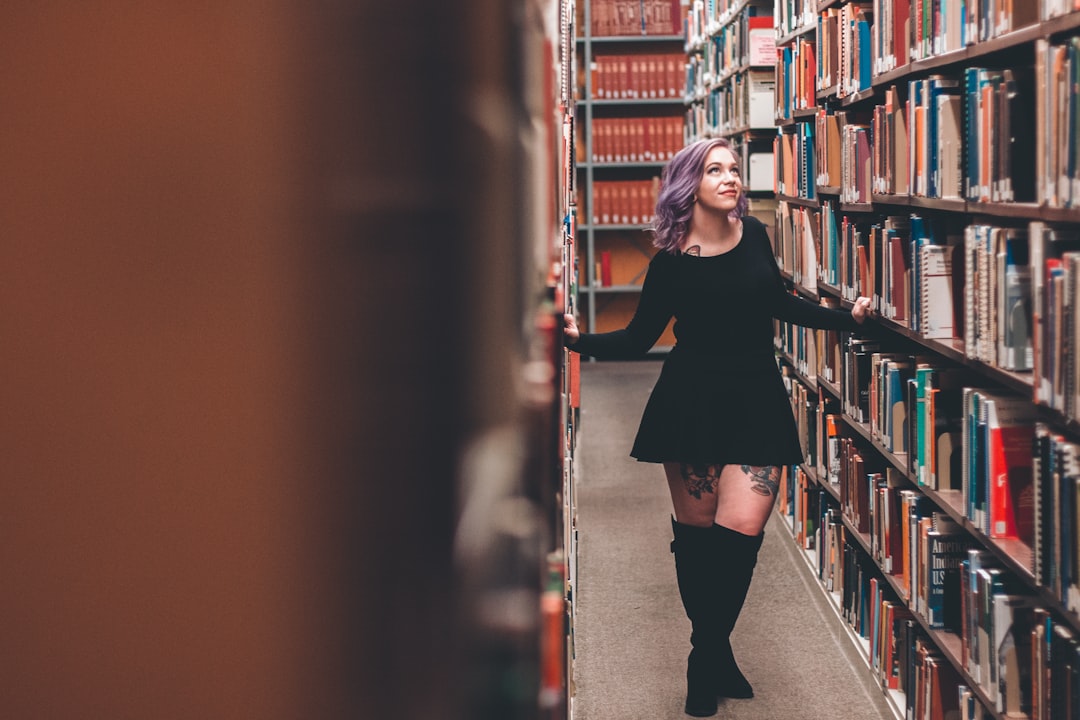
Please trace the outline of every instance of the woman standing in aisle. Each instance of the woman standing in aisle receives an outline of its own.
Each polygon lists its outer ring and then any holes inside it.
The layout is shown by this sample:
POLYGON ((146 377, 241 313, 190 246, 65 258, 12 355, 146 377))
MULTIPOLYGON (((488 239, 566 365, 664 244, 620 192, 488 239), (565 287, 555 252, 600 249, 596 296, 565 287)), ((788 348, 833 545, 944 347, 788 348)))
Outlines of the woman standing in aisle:
POLYGON ((768 517, 777 496, 781 467, 803 461, 795 420, 774 356, 772 318, 816 328, 854 331, 868 315, 869 299, 859 297, 850 312, 827 309, 787 292, 763 223, 746 214, 748 206, 735 156, 727 139, 701 140, 681 150, 665 168, 656 209, 654 244, 660 249, 649 264, 636 313, 625 329, 599 334, 580 333, 572 315, 565 316, 565 344, 574 351, 599 358, 641 357, 654 345, 673 316, 677 344, 668 355, 643 414, 631 454, 636 460, 663 464, 674 508, 672 545, 680 594, 692 627, 685 712, 698 718, 716 714, 718 697, 753 697, 753 689, 735 663, 729 638, 747 594, 768 517))

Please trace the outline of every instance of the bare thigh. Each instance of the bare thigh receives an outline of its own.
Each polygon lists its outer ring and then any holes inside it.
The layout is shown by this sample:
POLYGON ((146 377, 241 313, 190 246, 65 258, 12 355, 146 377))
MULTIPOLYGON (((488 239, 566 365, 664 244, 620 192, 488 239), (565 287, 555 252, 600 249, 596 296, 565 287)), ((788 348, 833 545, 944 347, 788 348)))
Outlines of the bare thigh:
POLYGON ((683 463, 667 462, 664 466, 676 520, 682 523, 702 527, 709 527, 713 524, 718 504, 718 486, 723 465, 694 465, 683 463))
POLYGON ((716 490, 717 504, 714 521, 718 524, 754 537, 762 532, 777 498, 781 471, 780 466, 755 466, 731 464, 723 466, 716 490))
POLYGON ((780 466, 718 465, 694 465, 683 463, 663 463, 676 519, 685 524, 706 527, 715 523, 751 536, 761 534, 777 497, 781 470, 780 466))

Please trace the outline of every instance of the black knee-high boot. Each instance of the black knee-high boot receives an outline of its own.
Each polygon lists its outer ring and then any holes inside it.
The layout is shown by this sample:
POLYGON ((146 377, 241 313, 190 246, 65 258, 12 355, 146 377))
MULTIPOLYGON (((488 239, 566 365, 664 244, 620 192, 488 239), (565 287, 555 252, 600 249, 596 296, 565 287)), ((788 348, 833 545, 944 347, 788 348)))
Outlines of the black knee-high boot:
POLYGON ((718 642, 721 637, 717 620, 716 542, 714 528, 693 526, 680 523, 672 518, 674 539, 670 547, 674 554, 678 585, 684 608, 692 626, 691 643, 692 647, 687 664, 687 692, 685 706, 685 714, 697 717, 707 717, 717 713, 717 664, 720 660, 718 642))
POLYGON ((740 670, 735 660, 730 643, 730 636, 745 602, 764 535, 750 536, 714 523, 712 527, 712 554, 716 558, 715 577, 718 584, 715 627, 715 689, 718 697, 741 698, 753 697, 752 687, 740 670))

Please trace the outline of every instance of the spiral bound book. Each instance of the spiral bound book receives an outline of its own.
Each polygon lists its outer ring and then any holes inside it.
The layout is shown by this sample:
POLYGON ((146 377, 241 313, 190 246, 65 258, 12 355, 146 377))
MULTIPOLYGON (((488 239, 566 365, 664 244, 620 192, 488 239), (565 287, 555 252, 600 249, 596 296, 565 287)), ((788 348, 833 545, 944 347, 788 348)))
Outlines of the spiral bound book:
POLYGON ((926 245, 919 249, 920 275, 920 297, 921 323, 920 332, 926 339, 949 339, 955 337, 956 326, 954 314, 952 261, 953 263, 953 250, 952 246, 926 245))

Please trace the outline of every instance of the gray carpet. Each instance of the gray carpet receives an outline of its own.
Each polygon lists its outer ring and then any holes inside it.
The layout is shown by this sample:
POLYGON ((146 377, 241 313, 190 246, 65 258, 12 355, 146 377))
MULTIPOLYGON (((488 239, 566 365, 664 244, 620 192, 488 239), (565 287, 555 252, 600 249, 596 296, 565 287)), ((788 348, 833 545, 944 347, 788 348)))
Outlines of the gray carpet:
MULTIPOLYGON (((582 408, 576 463, 579 541, 575 636, 574 720, 650 720, 683 718, 685 658, 689 650, 689 623, 680 604, 671 553, 670 501, 660 466, 636 462, 627 455, 643 408, 661 365, 656 361, 620 363, 582 363, 582 408)), ((836 720, 894 720, 894 716, 834 611, 830 609, 779 518, 771 519, 747 603, 731 640, 743 671, 755 687, 755 699, 722 701, 717 718, 746 720, 836 720)))

